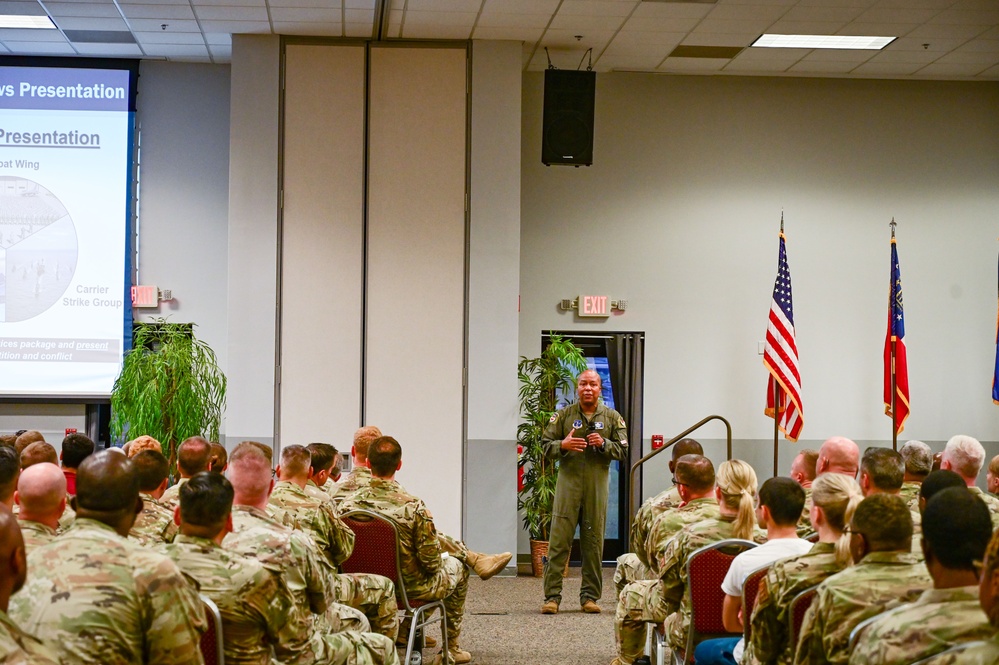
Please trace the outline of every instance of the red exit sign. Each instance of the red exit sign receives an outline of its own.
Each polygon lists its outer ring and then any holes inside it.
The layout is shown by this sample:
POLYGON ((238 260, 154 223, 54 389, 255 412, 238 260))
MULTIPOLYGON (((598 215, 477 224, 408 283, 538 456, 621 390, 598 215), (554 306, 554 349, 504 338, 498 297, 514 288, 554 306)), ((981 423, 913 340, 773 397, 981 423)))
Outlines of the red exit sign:
POLYGON ((578 299, 578 314, 582 317, 610 317, 610 312, 611 302, 609 296, 591 295, 580 295, 578 299))

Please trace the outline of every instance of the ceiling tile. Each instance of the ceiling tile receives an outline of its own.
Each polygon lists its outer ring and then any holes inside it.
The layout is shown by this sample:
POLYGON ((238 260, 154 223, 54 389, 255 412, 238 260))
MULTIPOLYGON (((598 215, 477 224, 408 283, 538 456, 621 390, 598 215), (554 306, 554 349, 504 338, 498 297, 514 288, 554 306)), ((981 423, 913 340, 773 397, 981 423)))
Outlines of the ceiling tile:
MULTIPOLYGON (((83 3, 61 2, 57 3, 46 3, 45 7, 48 11, 50 16, 55 17, 120 17, 120 13, 114 4, 100 4, 91 2, 83 3)), ((32 4, 37 11, 39 7, 37 2, 32 4)), ((0 3, 1 8, 8 3, 0 3)))
POLYGON ((191 56, 192 57, 208 57, 208 50, 204 43, 197 45, 192 44, 184 45, 161 44, 145 45, 143 47, 147 54, 154 57, 161 56, 170 58, 191 56))
POLYGON ((431 24, 412 24, 407 21, 403 26, 403 38, 418 39, 466 40, 470 38, 471 26, 463 26, 431 24))
POLYGON ((197 16, 200 21, 268 21, 268 16, 267 8, 262 7, 231 7, 206 6, 197 8, 197 16))
POLYGON ((213 57, 227 60, 231 59, 231 46, 217 45, 210 45, 209 49, 213 57))
MULTIPOLYGON (((131 19, 129 22, 134 31, 152 32, 163 29, 161 27, 164 21, 153 19, 131 19)), ((168 23, 167 31, 180 32, 202 32, 196 20, 170 20, 168 23)))
POLYGON ((38 2, 19 1, 15 0, 9 1, 0 2, 0 13, 21 16, 40 16, 46 13, 41 7, 38 2))
POLYGON ((594 68, 598 71, 610 71, 614 70, 631 71, 655 71, 663 57, 632 55, 610 56, 605 54, 595 63, 594 68))
POLYGON ((67 41, 60 31, 56 30, 22 29, 12 29, 0 28, 0 41, 25 42, 63 42, 67 41))
POLYGON ((796 63, 793 61, 779 59, 777 60, 733 60, 720 71, 727 73, 749 73, 765 75, 770 74, 777 74, 785 72, 796 63))
POLYGON ((930 23, 951 24, 986 25, 994 25, 999 23, 999 9, 994 8, 991 10, 970 10, 952 9, 946 10, 936 15, 929 21, 930 23))
POLYGON ((857 67, 857 63, 853 62, 825 61, 816 61, 802 60, 788 68, 787 73, 828 74, 846 74, 857 67))
MULTIPOLYGON (((190 0, 128 0, 128 4, 148 4, 171 5, 179 5, 190 6, 191 4, 190 0)), ((237 0, 229 0, 230 4, 237 4, 237 0)), ((68 3, 76 4, 76 0, 68 0, 68 3)))
POLYGON ((122 5, 122 9, 127 19, 138 18, 151 18, 172 20, 177 19, 189 19, 193 20, 195 16, 190 6, 172 5, 122 5))
POLYGON ((544 34, 543 44, 549 46, 556 46, 569 47, 575 50, 585 51, 587 48, 602 49, 616 33, 612 30, 588 30, 582 33, 583 37, 580 41, 575 38, 580 33, 573 30, 550 29, 544 34))
POLYGON ((965 40, 977 37, 987 30, 987 26, 966 25, 958 24, 954 25, 944 24, 924 24, 917 27, 908 34, 909 37, 932 39, 935 38, 948 38, 965 40))
POLYGON ((227 32, 233 34, 267 34, 271 33, 270 24, 266 21, 223 21, 201 21, 202 29, 206 32, 227 32))
POLYGON ((855 64, 867 61, 880 52, 873 50, 828 49, 815 49, 805 57, 810 61, 831 61, 852 62, 855 64))
POLYGON ((702 73, 715 72, 719 71, 731 61, 727 59, 693 58, 667 58, 665 62, 658 67, 657 71, 663 72, 684 73, 702 73))
POLYGON ((879 63, 869 62, 858 66, 850 73, 866 76, 905 76, 910 75, 922 67, 922 65, 909 63, 889 63, 883 62, 879 63))
POLYGON ((133 33, 137 41, 141 44, 204 44, 204 37, 199 33, 185 32, 153 31, 151 32, 135 32, 133 33))
POLYGON ((683 3, 661 2, 641 2, 633 13, 634 17, 689 19, 701 19, 708 15, 717 6, 707 3, 683 3))
POLYGON ((202 7, 207 6, 214 7, 218 6, 231 7, 255 7, 266 8, 270 3, 263 0, 198 0, 192 4, 196 12, 202 7))
POLYGON ((372 36, 373 30, 373 23, 359 23, 349 22, 344 24, 343 33, 345 37, 358 38, 368 38, 372 36))
POLYGON ((783 17, 794 9, 787 6, 768 4, 716 4, 707 16, 713 20, 726 19, 773 22, 783 17))
POLYGON ((759 33, 749 33, 741 35, 735 34, 723 34, 691 33, 681 42, 685 45, 718 46, 740 46, 747 47, 760 36, 759 33))
POLYGON ((979 78, 984 78, 990 80, 999 80, 999 66, 994 66, 976 76, 979 78))
POLYGON ((484 13, 479 16, 477 25, 487 27, 536 28, 544 29, 548 24, 550 16, 546 15, 536 14, 493 13, 489 14, 484 13))
POLYGON ((933 77, 944 76, 975 76, 989 67, 987 66, 976 64, 946 63, 935 62, 930 64, 919 70, 915 74, 920 77, 925 76, 933 77))
POLYGON ((977 52, 950 52, 939 57, 935 62, 942 64, 966 64, 970 65, 977 64, 982 66, 983 69, 999 63, 999 53, 977 52))
POLYGON ((842 30, 845 24, 841 22, 802 22, 781 20, 771 26, 762 32, 774 34, 819 35, 832 35, 836 34, 842 30))
POLYGON ((284 35, 307 36, 334 37, 339 37, 343 35, 343 24, 339 22, 288 21, 274 21, 274 33, 284 35))
POLYGON ((76 50, 83 55, 88 55, 114 57, 141 57, 142 52, 137 44, 94 44, 84 43, 75 45, 76 50))
POLYGON ((56 18, 56 23, 61 30, 98 30, 121 31, 127 31, 129 26, 120 18, 94 18, 74 17, 56 18))
POLYGON ((481 24, 476 26, 472 35, 472 39, 491 40, 507 40, 533 42, 540 40, 544 31, 543 28, 533 28, 529 27, 513 28, 506 28, 483 26, 481 24))
POLYGON ((741 20, 713 19, 709 16, 698 24, 693 32, 738 34, 755 33, 758 35, 768 31, 773 22, 768 20, 741 20))
POLYGON ((915 23, 883 23, 861 22, 853 22, 844 26, 835 34, 844 35, 879 36, 895 36, 900 37, 906 35, 919 25, 915 23))
POLYGON ((976 39, 962 45, 956 50, 959 52, 981 52, 994 53, 999 52, 999 39, 976 39))
POLYGON ((845 23, 855 20, 865 11, 863 7, 825 6, 791 7, 781 18, 781 20, 795 22, 834 22, 845 23))
POLYGON ((785 61, 785 63, 793 63, 809 55, 813 51, 810 49, 800 49, 796 48, 786 49, 762 48, 746 48, 735 57, 732 61, 741 61, 745 62, 760 61, 785 61))
POLYGON ((898 9, 907 10, 911 9, 920 10, 930 10, 941 11, 948 8, 954 4, 954 0, 880 0, 880 5, 890 9, 898 9))
POLYGON ((77 51, 69 44, 64 41, 63 43, 47 42, 20 42, 16 43, 16 53, 27 55, 76 55, 77 51))
POLYGON ((920 38, 907 35, 892 42, 885 50, 926 50, 938 52, 948 52, 961 46, 967 40, 957 39, 931 38, 920 38))
POLYGON ((374 20, 374 11, 369 9, 348 8, 344 10, 344 21, 352 23, 367 23, 370 31, 374 20))
POLYGON ((881 63, 901 63, 927 65, 942 56, 940 52, 924 50, 885 50, 875 54, 870 60, 870 62, 881 63))
POLYGON ((340 6, 332 6, 328 0, 270 0, 267 4, 271 9, 280 8, 316 8, 340 10, 340 6))
POLYGON ((614 38, 612 43, 622 42, 636 44, 661 45, 666 46, 670 48, 681 43, 686 36, 686 32, 646 32, 644 31, 634 32, 626 30, 621 30, 614 38))
POLYGON ((922 10, 911 8, 895 8, 880 6, 868 10, 856 17, 855 22, 918 24, 928 21, 938 14, 938 10, 931 9, 927 10, 922 10))
POLYGON ((613 0, 573 0, 563 2, 559 8, 556 18, 560 16, 567 17, 625 17, 631 14, 635 7, 634 0, 629 1, 613 0))
POLYGON ((675 45, 679 43, 678 41, 674 44, 662 44, 638 43, 620 39, 620 34, 606 48, 601 55, 601 57, 610 56, 643 56, 650 57, 658 55, 660 61, 666 57, 672 50, 675 45))
POLYGON ((470 12, 445 12, 423 11, 410 11, 405 11, 404 20, 404 26, 408 28, 410 25, 431 26, 460 26, 470 31, 475 22, 477 14, 470 12))
POLYGON ((406 7, 408 11, 461 12, 469 12, 478 13, 482 5, 483 0, 406 0, 406 7))
POLYGON ((342 23, 342 12, 340 8, 331 9, 323 8, 281 8, 271 7, 271 17, 277 29, 277 24, 282 22, 303 23, 307 22, 328 23, 342 23))
POLYGON ((688 32, 697 26, 700 19, 696 18, 645 17, 632 16, 624 24, 624 29, 638 31, 688 32))
POLYGON ((567 16, 560 13, 551 21, 551 29, 556 29, 568 31, 578 34, 601 30, 617 31, 624 22, 624 17, 616 16, 567 16))
POLYGON ((494 13, 537 14, 542 14, 549 17, 554 13, 561 0, 487 0, 483 6, 482 11, 483 16, 494 13))
POLYGON ((227 33, 205 33, 204 36, 205 41, 210 45, 231 45, 231 35, 227 33))

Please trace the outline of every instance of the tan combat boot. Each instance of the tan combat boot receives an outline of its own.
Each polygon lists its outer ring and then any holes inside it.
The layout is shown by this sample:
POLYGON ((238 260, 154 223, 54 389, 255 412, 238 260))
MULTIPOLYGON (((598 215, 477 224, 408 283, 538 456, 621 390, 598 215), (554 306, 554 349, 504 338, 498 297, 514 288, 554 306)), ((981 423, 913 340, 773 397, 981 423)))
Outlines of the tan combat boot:
POLYGON ((512 558, 512 554, 508 552, 490 555, 469 551, 466 560, 474 572, 483 580, 487 580, 505 568, 512 558))

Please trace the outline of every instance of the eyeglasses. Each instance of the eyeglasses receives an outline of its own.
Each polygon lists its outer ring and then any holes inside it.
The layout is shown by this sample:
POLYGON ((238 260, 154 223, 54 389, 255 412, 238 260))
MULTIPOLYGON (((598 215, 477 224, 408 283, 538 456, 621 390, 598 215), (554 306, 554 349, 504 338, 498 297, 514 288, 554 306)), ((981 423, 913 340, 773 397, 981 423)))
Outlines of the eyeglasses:
POLYGON ((678 481, 678 480, 674 475, 671 479, 674 486, 689 486, 687 485, 689 484, 678 481))

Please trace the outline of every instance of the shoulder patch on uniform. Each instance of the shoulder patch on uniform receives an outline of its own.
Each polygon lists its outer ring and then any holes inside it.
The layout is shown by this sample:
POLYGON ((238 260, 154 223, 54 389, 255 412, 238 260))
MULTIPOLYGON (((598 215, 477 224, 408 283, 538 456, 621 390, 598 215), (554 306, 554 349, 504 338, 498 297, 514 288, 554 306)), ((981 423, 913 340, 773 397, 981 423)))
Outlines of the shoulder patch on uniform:
POLYGON ((550 419, 549 422, 551 423, 555 423, 557 419, 557 414, 553 414, 550 419))
POLYGON ((622 418, 620 418, 619 425, 622 428, 626 428, 626 424, 624 419, 622 418))

